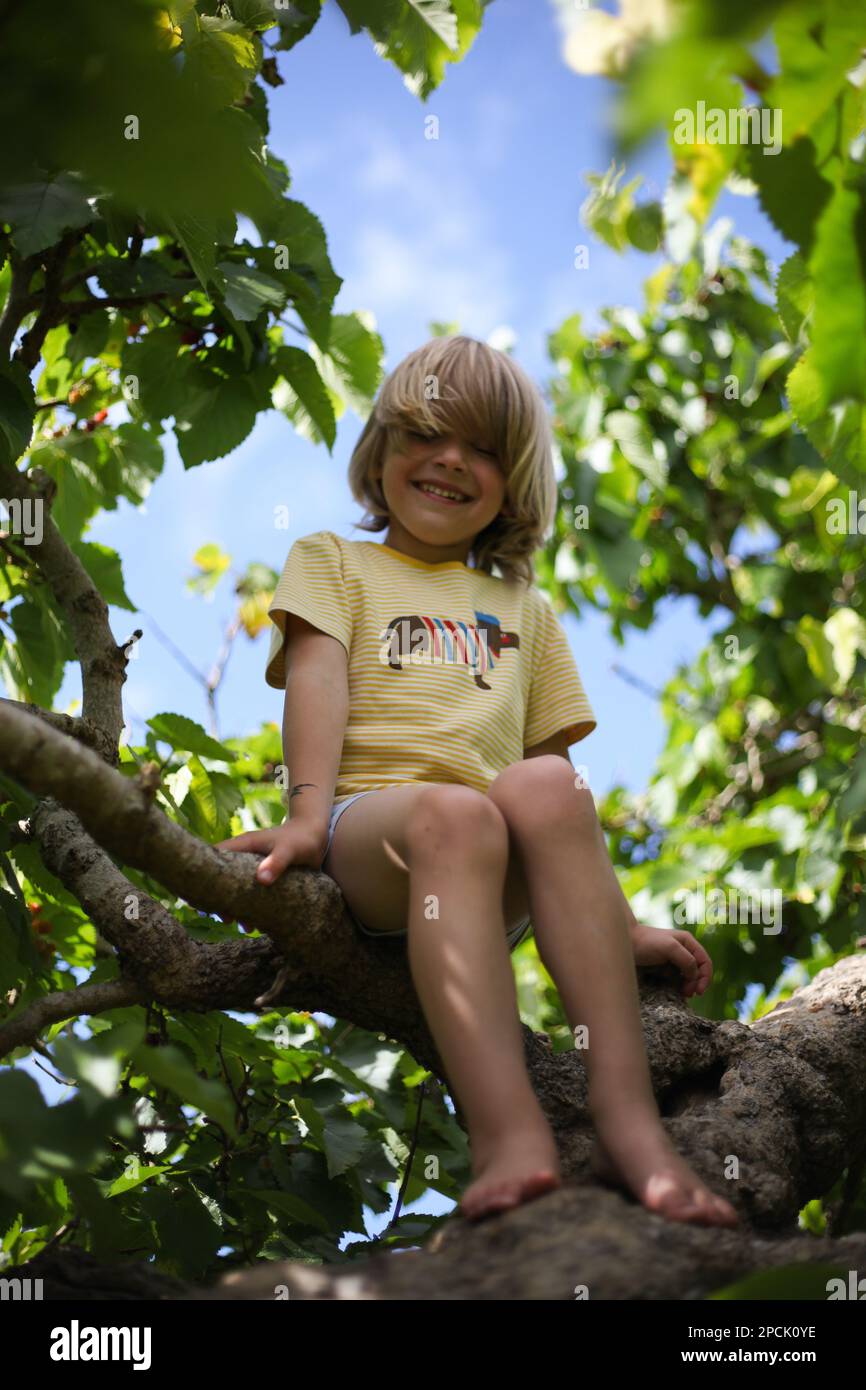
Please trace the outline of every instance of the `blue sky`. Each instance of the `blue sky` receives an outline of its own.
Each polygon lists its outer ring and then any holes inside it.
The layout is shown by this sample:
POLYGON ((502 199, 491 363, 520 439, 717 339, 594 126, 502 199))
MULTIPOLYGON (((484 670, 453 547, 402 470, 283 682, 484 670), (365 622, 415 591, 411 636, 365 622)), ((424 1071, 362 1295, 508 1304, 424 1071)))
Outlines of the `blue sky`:
MULTIPOLYGON (((423 106, 405 87, 398 71, 378 57, 366 35, 351 36, 341 12, 329 4, 311 35, 277 61, 285 85, 269 91, 272 147, 292 172, 289 195, 304 202, 324 222, 334 269, 344 280, 335 309, 369 311, 386 345, 386 371, 429 337, 431 320, 457 321, 461 331, 481 339, 507 328, 515 335, 514 355, 541 386, 552 373, 544 336, 575 311, 591 326, 605 304, 642 305, 642 282, 658 262, 635 251, 621 256, 592 241, 577 216, 586 194, 585 173, 604 171, 610 160, 610 112, 616 89, 605 80, 580 77, 564 65, 556 10, 550 0, 499 0, 488 8, 481 34, 467 58, 449 70, 442 86, 423 106), (574 246, 591 243, 590 269, 574 269, 574 246), (438 116, 439 140, 425 140, 425 118, 438 116)), ((235 574, 257 559, 280 571, 293 539, 321 528, 364 539, 352 526, 361 516, 345 482, 349 458, 363 422, 347 410, 332 455, 300 438, 281 414, 261 415, 252 435, 229 456, 185 473, 170 429, 163 438, 167 465, 142 509, 124 502, 95 520, 87 536, 120 551, 127 591, 141 613, 112 609, 112 628, 119 642, 141 625, 145 635, 123 691, 134 743, 143 738, 143 720, 163 711, 178 711, 208 726, 204 690, 157 638, 153 622, 202 674, 213 666, 235 607, 230 583, 224 578, 210 603, 185 589, 197 547, 214 541, 231 555, 235 574), (290 530, 274 529, 274 507, 285 502, 290 509, 290 530)), ((655 701, 610 670, 614 662, 659 689, 679 664, 692 661, 725 615, 702 621, 692 600, 666 604, 649 634, 631 633, 621 649, 609 635, 603 615, 591 611, 563 620, 599 727, 571 752, 574 763, 586 764, 597 796, 618 782, 637 791, 646 784, 663 743, 664 727, 655 701)), ((255 640, 237 639, 218 695, 219 731, 223 737, 243 735, 282 715, 282 695, 264 683, 267 631, 255 640)), ((780 264, 787 251, 752 199, 725 195, 717 207, 780 264)), ((671 164, 664 144, 655 141, 630 162, 627 176, 642 173, 649 196, 660 196, 671 164)), ((79 669, 70 665, 54 707, 68 710, 80 696, 79 669)), ((46 1096, 62 1092, 34 1069, 46 1096)), ((259 239, 243 221, 240 234, 259 239)))

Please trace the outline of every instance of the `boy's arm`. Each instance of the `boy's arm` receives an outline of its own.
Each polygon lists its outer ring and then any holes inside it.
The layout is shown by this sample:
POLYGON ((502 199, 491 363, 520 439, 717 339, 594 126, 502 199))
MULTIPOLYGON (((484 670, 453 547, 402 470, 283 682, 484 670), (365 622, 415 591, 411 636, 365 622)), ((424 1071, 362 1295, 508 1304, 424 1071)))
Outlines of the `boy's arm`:
POLYGON ((335 790, 349 710, 347 652, 341 642, 318 629, 297 615, 287 612, 285 621, 286 663, 286 685, 283 720, 283 750, 288 773, 288 820, 304 820, 319 828, 327 826, 335 790))
POLYGON ((560 755, 570 762, 568 746, 564 732, 559 732, 540 743, 524 750, 524 759, 549 754, 560 755))

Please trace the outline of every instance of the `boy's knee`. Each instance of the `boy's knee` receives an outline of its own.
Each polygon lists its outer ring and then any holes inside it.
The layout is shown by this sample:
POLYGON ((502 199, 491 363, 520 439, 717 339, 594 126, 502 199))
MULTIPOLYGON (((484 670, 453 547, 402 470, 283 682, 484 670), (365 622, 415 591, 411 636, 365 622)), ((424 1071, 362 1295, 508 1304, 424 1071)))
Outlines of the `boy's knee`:
POLYGON ((569 761, 555 755, 544 755, 522 760, 509 766, 492 782, 488 796, 501 810, 507 823, 514 828, 543 827, 565 821, 588 827, 598 827, 598 819, 593 795, 569 761))
POLYGON ((508 828, 504 817, 498 807, 483 793, 460 784, 437 784, 426 785, 414 798, 407 816, 406 837, 410 851, 446 849, 450 855, 459 856, 462 852, 471 857, 487 853, 508 856, 508 828))

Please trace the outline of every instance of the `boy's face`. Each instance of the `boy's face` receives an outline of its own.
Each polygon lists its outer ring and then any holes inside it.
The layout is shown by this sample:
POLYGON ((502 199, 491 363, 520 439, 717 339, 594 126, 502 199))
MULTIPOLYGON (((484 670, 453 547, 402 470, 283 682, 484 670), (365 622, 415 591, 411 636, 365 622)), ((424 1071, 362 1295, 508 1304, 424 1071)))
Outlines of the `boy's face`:
POLYGON ((475 537, 502 511, 506 493, 506 475, 494 453, 486 447, 486 440, 464 441, 454 434, 426 436, 413 431, 408 433, 404 450, 386 453, 382 474, 382 486, 391 521, 385 543, 403 551, 434 563, 439 560, 456 559, 465 561, 475 537), (458 492, 463 500, 450 499, 426 490, 427 485, 449 492, 458 492))

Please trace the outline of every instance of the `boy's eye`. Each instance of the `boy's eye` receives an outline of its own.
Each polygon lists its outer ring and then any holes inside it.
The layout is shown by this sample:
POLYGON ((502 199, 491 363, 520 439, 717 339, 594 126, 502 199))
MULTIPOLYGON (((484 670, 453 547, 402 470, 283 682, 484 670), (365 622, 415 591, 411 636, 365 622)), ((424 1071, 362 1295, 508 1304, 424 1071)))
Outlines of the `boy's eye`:
MULTIPOLYGON (((405 432, 408 437, 412 439, 424 442, 431 442, 441 437, 437 433, 428 434, 422 431, 407 428, 405 432)), ((487 449, 477 444, 471 444, 470 446, 475 452, 486 456, 498 460, 498 454, 496 450, 487 449)))

